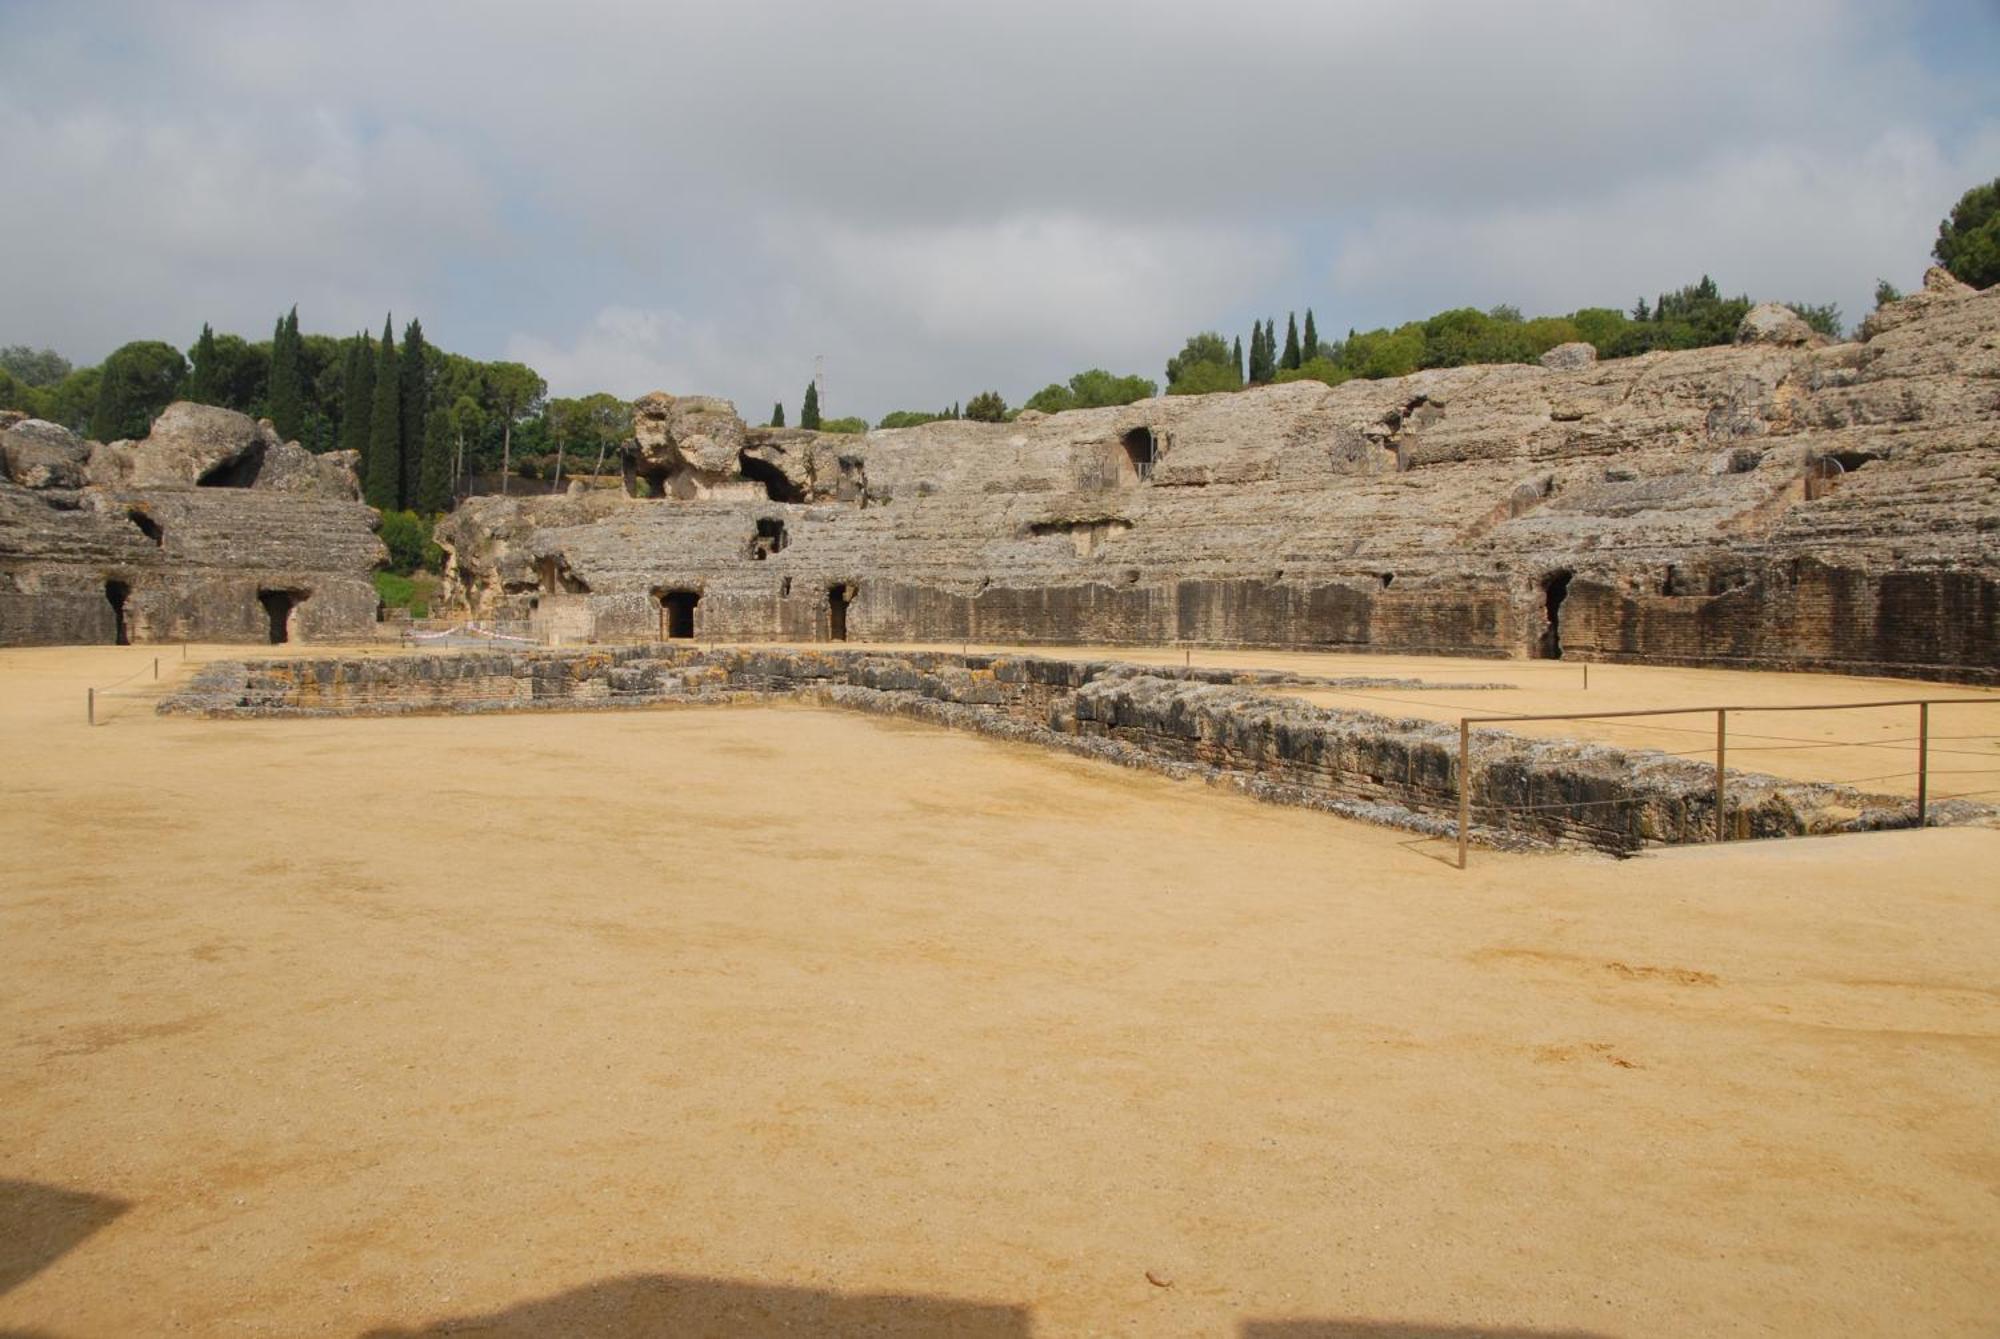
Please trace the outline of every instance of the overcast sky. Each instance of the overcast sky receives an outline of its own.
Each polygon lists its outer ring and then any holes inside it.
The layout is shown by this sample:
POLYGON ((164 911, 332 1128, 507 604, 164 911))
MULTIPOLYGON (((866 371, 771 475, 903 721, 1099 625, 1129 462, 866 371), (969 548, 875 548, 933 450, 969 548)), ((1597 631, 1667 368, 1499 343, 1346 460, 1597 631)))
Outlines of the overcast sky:
POLYGON ((2000 175, 2000 0, 1609 3, 1176 2, 728 0, 702 4, 400 0, 385 4, 0 2, 0 342, 51 346, 82 364, 135 337, 190 344, 203 321, 257 338, 295 301, 305 330, 337 334, 419 315, 431 340, 470 356, 530 361, 559 392, 727 394, 754 420, 781 396, 793 414, 817 353, 825 355, 829 415, 936 406, 994 387, 1012 401, 1088 365, 1155 377, 1186 334, 1312 306, 1328 335, 1424 316, 1446 306, 1513 303, 1531 314, 1617 304, 1711 274, 1731 293, 1838 302, 1851 323, 1867 311, 1876 277, 1917 285, 1940 217, 1968 186, 2000 175))

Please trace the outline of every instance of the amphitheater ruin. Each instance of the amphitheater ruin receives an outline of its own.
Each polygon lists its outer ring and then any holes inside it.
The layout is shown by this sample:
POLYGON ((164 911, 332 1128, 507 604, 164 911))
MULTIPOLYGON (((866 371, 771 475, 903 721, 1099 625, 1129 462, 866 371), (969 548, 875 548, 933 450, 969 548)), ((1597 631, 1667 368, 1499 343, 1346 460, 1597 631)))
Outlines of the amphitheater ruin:
MULTIPOLYGON (((1926 763, 1914 797, 1751 772, 1725 783, 1721 737, 1713 759, 1481 730, 1299 700, 1299 691, 1356 683, 1420 694, 1459 680, 1252 675, 1193 667, 1195 647, 1479 658, 1501 662, 1553 661, 1812 671, 2000 685, 2000 292, 1977 293, 1934 270, 1922 292, 1875 311, 1853 343, 1829 344, 1783 306, 1754 308, 1731 346, 1599 362, 1589 345, 1562 345, 1535 366, 1471 366, 1335 387, 1309 382, 991 423, 946 421, 859 436, 747 426, 726 400, 656 393, 639 400, 617 480, 576 481, 565 496, 471 498, 440 523, 446 609, 479 627, 516 629, 513 650, 385 661, 332 658, 216 665, 161 705, 210 715, 617 706, 781 696, 933 720, 1238 785, 1260 795, 1412 827, 1493 841, 1577 843, 1625 853, 1650 844, 1991 819, 1971 797, 1928 803, 1926 763), (972 653, 981 646, 1179 647, 1182 668, 972 653)), ((369 573, 384 557, 345 456, 312 456, 241 414, 176 403, 139 443, 87 444, 44 422, 7 425, 0 507, 0 642, 357 641, 378 633, 369 573)))
MULTIPOLYGON (((1855 342, 1829 345, 1781 307, 1752 312, 1737 345, 1598 362, 1588 345, 1561 346, 1536 366, 1472 366, 1328 388, 1316 381, 990 424, 952 421, 856 436, 746 426, 727 401, 656 394, 640 400, 619 488, 576 485, 566 497, 474 497, 442 525, 448 603, 473 618, 528 621, 564 640, 668 638, 743 641, 1262 646, 1836 671, 2000 683, 2000 458, 1992 384, 2000 358, 2000 300, 1933 272, 1925 291, 1873 313, 1855 342)), ((313 457, 227 410, 175 405, 141 443, 85 444, 50 424, 8 426, 0 516, 0 643, 334 639, 368 634, 374 613, 367 575, 380 557, 340 455, 313 457)))
POLYGON ((1986 1333, 2000 1289, 1995 861, 2000 765, 2000 293, 1932 277, 1834 345, 1780 307, 1756 308, 1733 346, 1606 361, 1567 345, 1537 365, 1471 367, 854 435, 752 427, 719 398, 642 398, 619 469, 551 496, 473 496, 442 520, 443 604, 423 623, 380 609, 372 577, 387 556, 347 455, 312 455, 242 414, 175 403, 135 442, 91 443, 37 420, 0 419, 0 1092, 0 1329, 27 1334, 864 1334, 1372 1336, 1986 1333))

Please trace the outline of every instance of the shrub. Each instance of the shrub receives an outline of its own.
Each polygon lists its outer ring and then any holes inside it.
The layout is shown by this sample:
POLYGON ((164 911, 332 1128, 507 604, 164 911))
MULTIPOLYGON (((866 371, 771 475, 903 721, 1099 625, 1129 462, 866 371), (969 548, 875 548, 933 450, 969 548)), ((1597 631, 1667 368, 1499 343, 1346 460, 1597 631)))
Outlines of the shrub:
POLYGON ((413 576, 407 576, 385 571, 374 572, 374 583, 380 601, 385 607, 393 609, 407 609, 413 618, 427 618, 439 584, 435 577, 420 573, 413 576))
POLYGON ((1304 380, 1317 380, 1331 386, 1338 385, 1354 377, 1354 373, 1323 356, 1306 360, 1298 369, 1281 369, 1274 377, 1275 385, 1304 380))
POLYGON ((947 420, 953 417, 948 413, 931 413, 922 411, 898 410, 885 415, 876 426, 881 429, 894 429, 911 427, 931 422, 947 420))
POLYGON ((1933 254, 1938 263, 1962 282, 1981 289, 2000 283, 2000 177, 1991 182, 1968 190, 1959 200, 1948 217, 1941 222, 1933 254))
POLYGON ((1170 382, 1167 393, 1171 395, 1189 395, 1236 391, 1243 389, 1243 382, 1232 362, 1198 361, 1180 364, 1180 374, 1170 382))
POLYGON ((865 434, 868 430, 868 425, 864 419, 857 417, 821 419, 818 430, 823 432, 845 434, 865 434))
POLYGON ((976 395, 966 402, 964 409, 964 417, 969 420, 996 423, 1006 421, 1008 414, 1007 405, 998 392, 989 390, 976 395))
POLYGON ((414 512, 389 510, 381 512, 381 522, 378 533, 389 553, 388 569, 397 575, 408 576, 420 570, 441 571, 443 557, 442 550, 433 540, 433 521, 414 512))

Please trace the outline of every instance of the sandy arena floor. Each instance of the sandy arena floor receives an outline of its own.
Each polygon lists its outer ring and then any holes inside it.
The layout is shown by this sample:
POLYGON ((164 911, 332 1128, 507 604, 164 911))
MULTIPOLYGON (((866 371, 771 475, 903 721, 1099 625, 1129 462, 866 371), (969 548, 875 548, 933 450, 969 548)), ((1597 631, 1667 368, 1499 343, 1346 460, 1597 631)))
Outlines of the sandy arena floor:
MULTIPOLYGON (((0 1325, 5 1335, 718 1334, 1220 1335, 1256 1339, 1414 1339, 1418 1336, 1988 1335, 2000 1315, 2000 830, 1941 830, 1682 850, 1635 860, 1483 853, 1461 874, 1438 843, 1022 747, 870 718, 787 708, 321 722, 161 721, 137 698, 109 698, 105 727, 84 726, 82 687, 151 667, 150 647, 0 652, 0 1325)), ((1831 680, 1736 676, 1775 694, 1847 691, 1831 680)))

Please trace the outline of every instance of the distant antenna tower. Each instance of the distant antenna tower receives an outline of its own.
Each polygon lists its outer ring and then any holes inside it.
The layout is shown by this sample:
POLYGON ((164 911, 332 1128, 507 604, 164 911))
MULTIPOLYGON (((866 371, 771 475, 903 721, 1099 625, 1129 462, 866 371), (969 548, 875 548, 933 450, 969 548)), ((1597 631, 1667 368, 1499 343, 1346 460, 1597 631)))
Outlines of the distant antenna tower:
POLYGON ((822 413, 826 404, 826 394, 824 380, 824 355, 816 355, 814 380, 817 394, 817 399, 822 408, 822 413))

